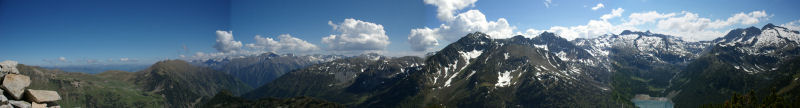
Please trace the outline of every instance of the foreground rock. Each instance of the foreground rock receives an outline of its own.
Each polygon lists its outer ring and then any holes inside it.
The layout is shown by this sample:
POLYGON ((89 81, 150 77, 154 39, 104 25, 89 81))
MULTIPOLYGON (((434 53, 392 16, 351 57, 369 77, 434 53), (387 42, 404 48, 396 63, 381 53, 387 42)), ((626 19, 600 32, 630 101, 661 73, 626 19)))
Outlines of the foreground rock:
POLYGON ((47 104, 34 102, 33 101, 32 106, 31 108, 47 108, 47 104))
POLYGON ((26 98, 27 96, 29 100, 33 102, 43 103, 46 102, 54 102, 61 99, 61 98, 57 92, 56 91, 44 90, 38 90, 28 89, 26 93, 26 98))
POLYGON ((31 83, 30 77, 21 74, 16 67, 18 63, 15 61, 4 61, 0 63, 0 74, 2 85, 0 85, 0 104, 0 108, 60 108, 60 106, 55 102, 61 99, 60 95, 56 91, 44 90, 40 90, 26 89, 31 83))
POLYGON ((17 68, 16 67, 18 63, 15 61, 7 61, 9 60, 1 62, 0 63, 0 74, 10 74, 8 73, 18 74, 19 72, 17 68))
POLYGON ((6 74, 4 78, 2 84, 2 88, 10 93, 11 97, 16 100, 22 99, 22 96, 26 87, 28 87, 30 84, 30 79, 28 76, 16 74, 6 74))
POLYGON ((24 101, 10 100, 9 103, 14 106, 18 108, 31 108, 31 103, 24 101))
MULTIPOLYGON (((0 103, 4 103, 2 104, 7 103, 8 99, 8 98, 3 95, 0 95, 0 103)), ((1 93, 4 91, 0 90, 0 94, 1 93)))

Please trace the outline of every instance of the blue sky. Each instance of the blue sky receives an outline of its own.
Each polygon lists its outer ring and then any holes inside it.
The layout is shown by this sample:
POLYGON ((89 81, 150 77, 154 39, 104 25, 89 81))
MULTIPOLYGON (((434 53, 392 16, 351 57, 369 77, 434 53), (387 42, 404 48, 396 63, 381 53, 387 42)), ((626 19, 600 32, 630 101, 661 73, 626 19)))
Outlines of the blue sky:
POLYGON ((516 35, 534 36, 543 31, 555 32, 568 39, 587 38, 602 34, 615 33, 623 29, 646 30, 678 36, 690 40, 706 40, 721 36, 730 29, 754 26, 760 27, 767 23, 773 23, 779 25, 791 22, 800 22, 800 9, 796 6, 800 1, 792 0, 627 0, 617 1, 595 0, 387 0, 339 0, 335 1, 303 0, 127 0, 83 0, 75 1, 47 0, 0 0, 0 45, 5 47, 0 54, 0 60, 17 60, 24 64, 44 65, 129 64, 148 64, 165 59, 196 59, 254 54, 266 52, 309 54, 341 54, 350 55, 368 52, 376 52, 391 56, 418 55, 437 50, 469 32, 482 31, 500 38, 516 35), (652 12, 647 18, 660 17, 644 23, 632 23, 634 14, 642 14, 652 12), (680 24, 693 24, 702 26, 686 26, 680 24), (440 25, 449 26, 444 29, 440 25))

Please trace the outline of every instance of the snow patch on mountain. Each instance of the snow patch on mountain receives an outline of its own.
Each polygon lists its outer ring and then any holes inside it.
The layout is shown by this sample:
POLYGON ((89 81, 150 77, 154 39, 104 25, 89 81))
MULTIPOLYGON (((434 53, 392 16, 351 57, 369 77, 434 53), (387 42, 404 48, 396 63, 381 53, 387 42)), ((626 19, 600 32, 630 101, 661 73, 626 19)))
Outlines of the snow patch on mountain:
POLYGON ((460 53, 463 58, 468 58, 468 61, 475 58, 479 57, 483 52, 483 50, 474 50, 467 52, 459 51, 459 55, 460 53))
POLYGON ((511 78, 514 77, 510 75, 511 73, 510 71, 507 71, 503 72, 498 72, 497 84, 496 82, 495 86, 498 87, 505 87, 510 85, 511 83, 511 78))
POLYGON ((547 45, 534 45, 535 47, 541 49, 548 50, 548 49, 547 45))
POLYGON ((455 73, 449 78, 448 79, 445 83, 444 87, 449 87, 450 85, 450 83, 454 77, 455 78, 457 75, 458 77, 458 73, 455 73))
POLYGON ((508 55, 510 54, 506 52, 505 54, 504 52, 504 59, 508 60, 507 59, 511 56, 508 55))

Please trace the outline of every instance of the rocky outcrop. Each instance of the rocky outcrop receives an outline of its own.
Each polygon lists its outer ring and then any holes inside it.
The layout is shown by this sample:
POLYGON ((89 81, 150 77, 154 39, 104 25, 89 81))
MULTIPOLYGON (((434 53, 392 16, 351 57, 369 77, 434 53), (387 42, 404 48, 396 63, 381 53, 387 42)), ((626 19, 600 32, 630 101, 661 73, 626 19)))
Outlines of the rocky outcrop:
POLYGON ((17 68, 16 69, 16 65, 19 64, 15 61, 7 61, 9 60, 1 62, 0 63, 0 74, 4 75, 9 73, 18 74, 19 72, 17 68))
POLYGON ((31 107, 31 103, 25 101, 11 100, 10 99, 9 104, 10 104, 18 108, 29 108, 31 107))
POLYGON ((42 103, 32 102, 32 107, 30 108, 47 108, 47 104, 42 103))
POLYGON ((2 88, 9 93, 10 93, 12 99, 18 99, 16 100, 22 99, 22 96, 26 87, 30 86, 30 79, 28 76, 17 74, 8 74, 4 76, 2 83, 2 88))
POLYGON ((61 98, 56 91, 42 90, 38 90, 28 89, 26 93, 27 98, 28 96, 29 101, 42 103, 47 102, 54 102, 61 99, 61 98))
POLYGON ((16 67, 18 63, 15 61, 5 61, 0 63, 0 77, 2 77, 2 85, 0 85, 2 95, 0 95, 0 108, 8 108, 12 107, 23 108, 61 108, 55 102, 61 99, 60 95, 55 91, 45 90, 41 90, 25 89, 31 85, 30 77, 25 75, 20 74, 16 67))

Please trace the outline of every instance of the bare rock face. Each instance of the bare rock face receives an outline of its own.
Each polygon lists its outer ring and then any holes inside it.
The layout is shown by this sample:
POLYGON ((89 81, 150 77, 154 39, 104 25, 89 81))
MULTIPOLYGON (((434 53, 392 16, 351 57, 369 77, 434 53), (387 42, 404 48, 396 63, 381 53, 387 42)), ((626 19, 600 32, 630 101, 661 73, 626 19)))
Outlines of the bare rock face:
POLYGON ((25 88, 29 86, 31 82, 29 77, 24 75, 14 74, 6 74, 2 82, 2 88, 8 92, 9 94, 10 92, 11 97, 16 100, 22 99, 22 96, 25 90, 25 88))
POLYGON ((0 108, 12 108, 14 107, 10 104, 2 104, 1 106, 0 104, 0 108))
POLYGON ((38 90, 28 89, 26 93, 26 97, 31 100, 29 101, 41 103, 50 102, 54 102, 61 99, 61 98, 57 92, 56 91, 44 90, 38 90))
POLYGON ((31 103, 24 101, 22 101, 10 100, 9 103, 18 108, 31 108, 31 103))
POLYGON ((47 108, 46 104, 47 106, 47 104, 42 103, 32 102, 32 104, 31 108, 47 108))
POLYGON ((19 62, 13 61, 5 60, 7 61, 0 62, 0 73, 5 74, 13 73, 14 74, 18 74, 19 72, 17 68, 16 67, 18 63, 19 62))
MULTIPOLYGON (((8 102, 9 101, 8 98, 3 95, 0 95, 0 103, 4 104, 8 102)), ((0 90, 0 93, 2 93, 2 90, 0 90)))

